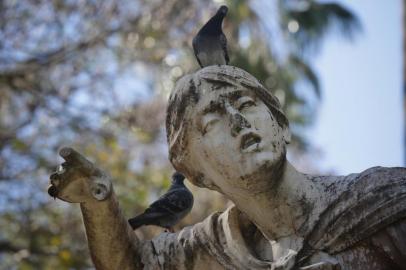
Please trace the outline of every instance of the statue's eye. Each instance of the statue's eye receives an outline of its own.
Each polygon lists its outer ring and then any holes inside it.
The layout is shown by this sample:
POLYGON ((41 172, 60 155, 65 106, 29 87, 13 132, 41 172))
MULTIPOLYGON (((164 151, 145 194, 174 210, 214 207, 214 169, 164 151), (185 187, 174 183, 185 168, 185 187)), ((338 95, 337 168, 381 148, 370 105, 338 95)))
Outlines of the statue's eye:
POLYGON ((206 121, 206 122, 203 127, 203 134, 204 134, 210 131, 215 125, 215 124, 219 122, 219 119, 217 118, 211 118, 210 120, 206 121))
POLYGON ((251 98, 245 100, 239 105, 238 110, 241 111, 247 108, 249 108, 256 105, 256 103, 254 102, 255 101, 254 100, 250 99, 251 98))

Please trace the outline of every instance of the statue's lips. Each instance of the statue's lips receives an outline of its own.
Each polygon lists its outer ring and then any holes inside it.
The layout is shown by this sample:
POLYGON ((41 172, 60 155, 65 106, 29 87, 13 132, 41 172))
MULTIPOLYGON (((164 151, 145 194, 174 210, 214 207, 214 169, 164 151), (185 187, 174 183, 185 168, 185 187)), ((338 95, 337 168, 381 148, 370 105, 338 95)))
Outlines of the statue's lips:
POLYGON ((240 149, 245 151, 248 150, 253 147, 257 148, 257 147, 261 141, 261 137, 258 135, 252 132, 248 132, 250 133, 244 134, 241 138, 240 149))

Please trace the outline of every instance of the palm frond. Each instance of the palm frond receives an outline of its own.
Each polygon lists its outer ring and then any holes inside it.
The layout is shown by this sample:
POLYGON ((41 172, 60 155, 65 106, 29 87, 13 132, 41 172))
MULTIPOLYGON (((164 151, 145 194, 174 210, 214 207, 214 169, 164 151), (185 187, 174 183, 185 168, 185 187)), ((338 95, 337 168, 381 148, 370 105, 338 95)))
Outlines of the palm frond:
POLYGON ((318 3, 310 0, 306 9, 296 9, 293 7, 287 10, 284 21, 286 26, 293 20, 297 22, 299 26, 298 31, 292 34, 293 37, 303 49, 312 45, 318 45, 325 36, 325 35, 333 30, 337 30, 344 38, 352 39, 357 32, 361 30, 361 25, 357 17, 353 12, 341 5, 336 3, 318 3))
POLYGON ((304 59, 296 55, 291 55, 289 58, 289 62, 297 72, 302 76, 299 77, 302 77, 311 84, 315 92, 315 93, 320 100, 321 97, 321 90, 319 82, 317 75, 310 66, 309 64, 304 61, 304 59))

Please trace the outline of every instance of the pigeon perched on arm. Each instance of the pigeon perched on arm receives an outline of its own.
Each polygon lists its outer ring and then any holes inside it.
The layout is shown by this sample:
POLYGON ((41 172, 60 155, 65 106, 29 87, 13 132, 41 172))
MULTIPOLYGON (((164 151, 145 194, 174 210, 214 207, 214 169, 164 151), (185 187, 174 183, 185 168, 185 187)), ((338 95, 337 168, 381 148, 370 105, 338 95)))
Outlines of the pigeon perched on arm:
POLYGON ((227 49, 227 40, 222 30, 222 22, 228 11, 228 7, 223 5, 219 9, 215 15, 202 27, 194 38, 192 43, 195 55, 198 62, 201 67, 204 67, 212 65, 224 65, 228 64, 229 60, 227 49))
POLYGON ((129 223, 134 230, 144 225, 154 225, 162 227, 173 233, 173 227, 190 212, 193 206, 194 199, 192 194, 183 183, 185 178, 181 173, 175 172, 172 177, 172 182, 168 191, 154 202, 141 214, 128 220, 129 223))

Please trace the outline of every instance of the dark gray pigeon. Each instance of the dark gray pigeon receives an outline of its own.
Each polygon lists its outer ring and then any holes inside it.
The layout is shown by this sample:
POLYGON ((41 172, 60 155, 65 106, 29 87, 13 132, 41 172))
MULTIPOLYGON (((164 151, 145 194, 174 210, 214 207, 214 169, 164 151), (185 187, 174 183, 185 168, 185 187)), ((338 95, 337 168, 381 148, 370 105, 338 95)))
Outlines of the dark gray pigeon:
POLYGON ((134 230, 144 225, 156 225, 167 229, 171 232, 173 232, 173 227, 190 212, 193 206, 194 199, 192 194, 183 183, 185 178, 180 172, 175 172, 172 177, 172 182, 168 191, 154 202, 141 214, 128 220, 129 223, 134 230))
POLYGON ((195 55, 198 62, 201 67, 204 67, 212 65, 224 65, 228 64, 229 60, 227 49, 227 40, 222 30, 222 22, 228 11, 227 6, 222 5, 213 17, 202 27, 194 38, 192 43, 195 55))

